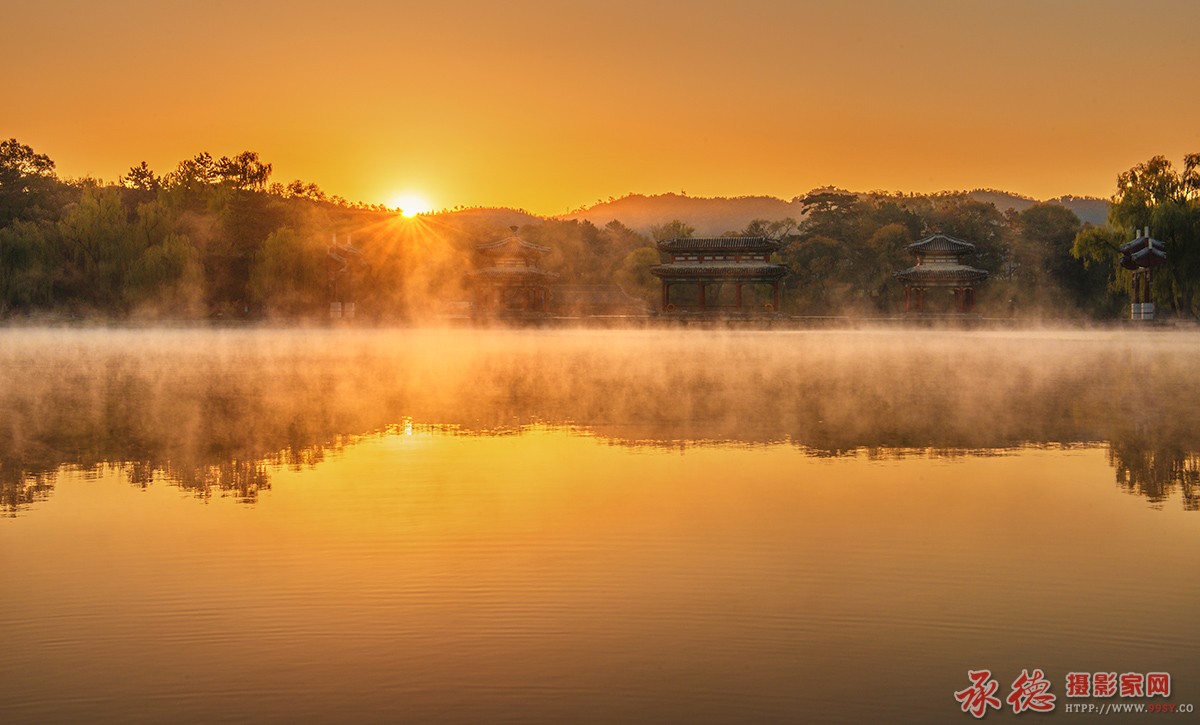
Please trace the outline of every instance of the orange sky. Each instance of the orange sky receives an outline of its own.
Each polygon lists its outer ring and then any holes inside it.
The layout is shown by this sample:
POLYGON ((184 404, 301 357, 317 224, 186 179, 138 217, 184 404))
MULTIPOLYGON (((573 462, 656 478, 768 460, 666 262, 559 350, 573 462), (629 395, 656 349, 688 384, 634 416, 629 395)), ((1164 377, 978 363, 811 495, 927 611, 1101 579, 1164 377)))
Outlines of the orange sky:
POLYGON ((111 181, 141 159, 161 173, 203 149, 219 156, 253 149, 274 165, 276 182, 300 178, 352 200, 387 203, 403 192, 422 193, 438 206, 502 204, 551 215, 613 195, 684 190, 693 196, 766 194, 789 198, 819 185, 910 191, 995 187, 1042 198, 1064 194, 1110 196, 1116 173, 1159 153, 1178 163, 1184 153, 1200 151, 1200 95, 1198 88, 1200 5, 1192 0, 1018 0, 973 2, 625 0, 587 4, 544 0, 407 2, 403 0, 165 2, 161 0, 43 1, 6 7, 0 137, 14 137, 53 157, 62 176, 94 175, 111 181))

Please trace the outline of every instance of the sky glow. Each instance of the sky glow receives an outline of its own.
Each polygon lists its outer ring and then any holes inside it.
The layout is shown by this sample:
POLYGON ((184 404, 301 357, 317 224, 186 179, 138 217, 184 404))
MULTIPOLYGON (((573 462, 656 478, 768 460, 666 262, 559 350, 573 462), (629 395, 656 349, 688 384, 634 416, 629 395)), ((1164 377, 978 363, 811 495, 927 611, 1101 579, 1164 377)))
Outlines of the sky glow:
POLYGON ((0 47, 9 87, 0 105, 0 136, 16 138, 55 159, 61 176, 114 179, 144 159, 160 174, 204 149, 218 156, 253 149, 274 166, 274 182, 302 179, 350 200, 390 204, 396 189, 413 188, 439 206, 509 206, 552 215, 625 193, 685 192, 694 196, 771 194, 787 199, 821 185, 914 192, 991 187, 1043 198, 1065 194, 1109 196, 1117 173, 1158 153, 1175 160, 1200 149, 1200 95, 1180 79, 1200 67, 1200 4, 1189 2, 1038 1, 805 3, 759 0, 740 3, 623 0, 596 5, 521 0, 502 4, 470 0, 430 3, 369 0, 186 4, 123 0, 100 4, 51 0, 7 9, 8 40, 0 47))

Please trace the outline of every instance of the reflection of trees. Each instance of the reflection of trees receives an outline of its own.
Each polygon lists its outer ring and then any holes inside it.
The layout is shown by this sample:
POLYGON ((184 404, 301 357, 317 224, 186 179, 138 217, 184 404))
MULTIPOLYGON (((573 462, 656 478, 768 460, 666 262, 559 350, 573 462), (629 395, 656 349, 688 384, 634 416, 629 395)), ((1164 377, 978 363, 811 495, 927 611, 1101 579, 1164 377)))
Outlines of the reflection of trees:
POLYGON ((54 485, 55 479, 55 472, 28 473, 23 471, 9 471, 5 469, 0 469, 0 514, 10 513, 48 497, 54 485))
POLYGON ((239 501, 251 502, 257 499, 259 491, 270 489, 270 479, 267 465, 259 460, 235 460, 205 465, 178 466, 170 462, 157 463, 151 460, 128 463, 120 467, 131 484, 143 488, 148 487, 159 477, 201 498, 209 498, 215 494, 235 496, 239 501))
POLYGON ((1029 446, 1109 442, 1118 477, 1129 491, 1157 501, 1179 489, 1193 509, 1200 434, 1188 428, 1200 391, 1191 379, 1189 350, 1171 336, 1124 335, 1065 341, 1051 335, 975 336, 935 333, 719 333, 708 331, 313 331, 10 332, 0 355, 0 507, 10 511, 47 496, 62 465, 89 470, 118 465, 131 483, 144 487, 162 479, 200 496, 227 495, 249 502, 269 486, 272 466, 314 466, 351 436, 384 429, 405 419, 472 432, 518 431, 531 424, 572 427, 624 445, 793 444, 809 455, 864 455, 877 458, 986 454, 1029 446), (1155 371, 1130 385, 1130 370, 1155 371))
POLYGON ((270 486, 270 468, 284 466, 299 468, 319 464, 330 449, 340 448, 342 425, 323 415, 320 397, 300 404, 303 389, 281 394, 256 374, 262 370, 241 364, 230 367, 212 361, 197 368, 127 355, 115 350, 110 357, 58 360, 62 374, 52 381, 24 362, 5 367, 12 371, 7 384, 0 384, 0 510, 10 512, 46 497, 53 488, 57 471, 64 465, 94 475, 113 467, 133 485, 145 487, 160 479, 203 498, 219 495, 250 502, 270 486))
POLYGON ((1118 485, 1128 492, 1147 497, 1150 501, 1159 504, 1176 492, 1181 495, 1184 508, 1193 511, 1200 510, 1200 454, 1195 449, 1185 450, 1172 445, 1143 440, 1119 440, 1112 443, 1109 450, 1109 459, 1115 470, 1118 485))

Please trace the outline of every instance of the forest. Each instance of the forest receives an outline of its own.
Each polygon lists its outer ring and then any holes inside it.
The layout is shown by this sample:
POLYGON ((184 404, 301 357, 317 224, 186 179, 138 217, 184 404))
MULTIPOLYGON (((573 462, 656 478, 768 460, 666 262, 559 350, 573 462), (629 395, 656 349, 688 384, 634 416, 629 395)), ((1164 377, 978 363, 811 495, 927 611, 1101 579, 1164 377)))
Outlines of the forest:
MULTIPOLYGON (((332 296, 327 254, 335 244, 354 253, 356 266, 352 294, 362 319, 401 322, 434 319, 460 313, 467 298, 475 245, 514 233, 553 250, 542 263, 562 284, 617 285, 654 307, 659 285, 648 269, 660 261, 656 240, 696 233, 688 219, 668 219, 635 230, 616 218, 602 225, 587 220, 542 218, 510 209, 460 209, 406 218, 382 206, 348 202, 304 181, 272 182, 272 166, 250 150, 230 157, 199 153, 162 175, 139 162, 115 182, 59 178, 53 160, 15 139, 0 142, 0 318, 45 320, 100 319, 322 319, 332 296)), ((789 202, 797 216, 755 220, 725 233, 769 236, 780 241, 779 261, 788 267, 782 311, 794 315, 892 316, 903 311, 903 289, 891 274, 913 264, 905 246, 937 231, 975 243, 978 254, 964 261, 991 273, 979 292, 979 311, 983 316, 1049 319, 1118 319, 1129 300, 1129 272, 1120 267, 1117 248, 1145 227, 1166 246, 1169 262, 1156 273, 1152 292, 1159 309, 1176 317, 1195 318, 1200 310, 1200 154, 1190 154, 1180 170, 1160 155, 1117 175, 1106 226, 1087 224, 1062 204, 1050 202, 1003 210, 966 193, 907 194, 818 189, 789 202)))

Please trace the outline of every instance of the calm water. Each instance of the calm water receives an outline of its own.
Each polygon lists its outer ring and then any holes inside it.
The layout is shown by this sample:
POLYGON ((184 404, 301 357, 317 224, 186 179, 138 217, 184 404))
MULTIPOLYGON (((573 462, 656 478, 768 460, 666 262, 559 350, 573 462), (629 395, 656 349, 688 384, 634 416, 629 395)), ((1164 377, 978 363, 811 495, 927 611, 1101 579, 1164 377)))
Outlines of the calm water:
POLYGON ((1001 682, 1000 699, 1022 669, 1044 669, 1062 708, 1066 672, 1170 672, 1174 703, 1200 703, 1200 564, 1199 336, 1175 333, 1073 332, 350 331, 0 331, 0 338, 0 722, 491 722, 970 721, 953 699, 971 669, 990 668, 1001 682))

